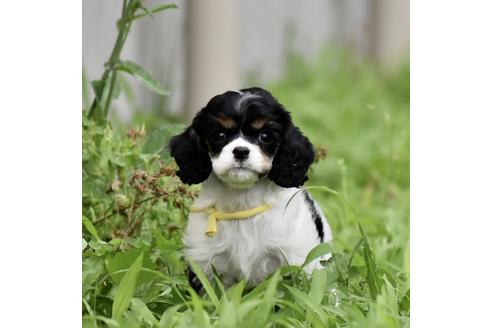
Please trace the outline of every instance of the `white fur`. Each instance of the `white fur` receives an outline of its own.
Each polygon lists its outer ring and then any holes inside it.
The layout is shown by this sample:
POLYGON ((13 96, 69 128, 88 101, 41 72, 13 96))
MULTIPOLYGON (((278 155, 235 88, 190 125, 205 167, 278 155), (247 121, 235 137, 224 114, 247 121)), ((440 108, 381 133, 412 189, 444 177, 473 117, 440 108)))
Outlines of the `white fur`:
POLYGON ((224 147, 219 155, 215 157, 211 156, 211 160, 214 173, 223 181, 237 188, 251 188, 258 180, 260 175, 269 171, 272 165, 272 159, 262 152, 259 146, 251 143, 241 137, 239 137, 228 144, 224 147), (250 152, 247 159, 239 163, 234 157, 233 150, 237 147, 244 147, 248 148, 250 152))
MULTIPOLYGON (((283 264, 301 265, 310 250, 320 243, 317 231, 303 194, 298 188, 281 188, 265 177, 249 188, 237 189, 218 179, 213 172, 203 184, 201 193, 193 205, 200 208, 214 205, 218 211, 230 212, 250 209, 266 203, 272 206, 269 210, 248 219, 236 220, 218 221, 216 237, 206 237, 207 213, 191 213, 184 237, 185 253, 197 262, 210 279, 213 277, 212 265, 221 274, 223 283, 227 287, 244 278, 249 284, 257 284, 283 264)), ((326 219, 320 210, 323 222, 324 236, 323 242, 331 241, 331 231, 326 219)), ((318 259, 305 268, 306 272, 311 273, 313 269, 321 267, 318 259)))

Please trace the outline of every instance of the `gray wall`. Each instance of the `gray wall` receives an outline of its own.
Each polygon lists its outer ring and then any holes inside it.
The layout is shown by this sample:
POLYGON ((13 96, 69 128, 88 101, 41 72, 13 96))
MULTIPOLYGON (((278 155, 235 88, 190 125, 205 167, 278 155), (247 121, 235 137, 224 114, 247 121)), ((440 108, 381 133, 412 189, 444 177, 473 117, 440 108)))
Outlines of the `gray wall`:
MULTIPOLYGON (((185 80, 197 76, 194 71, 187 72, 187 66, 193 67, 191 60, 200 53, 186 51, 195 47, 189 44, 190 29, 203 29, 201 35, 214 36, 206 33, 220 20, 224 18, 221 9, 226 5, 234 10, 234 20, 227 21, 235 38, 216 41, 223 47, 231 47, 232 51, 226 51, 228 57, 234 56, 233 61, 237 66, 233 71, 237 78, 230 83, 241 87, 247 75, 253 76, 262 84, 282 77, 287 45, 291 45, 293 49, 307 59, 313 59, 324 45, 336 45, 350 48, 361 57, 369 57, 380 63, 383 70, 390 70, 409 53, 409 0, 312 0, 306 1, 284 0, 230 0, 228 4, 217 0, 207 0, 213 10, 201 20, 188 21, 191 8, 197 4, 191 1, 177 0, 178 10, 170 10, 156 14, 154 18, 146 18, 135 22, 122 54, 123 58, 133 60, 147 69, 160 81, 171 89, 172 95, 165 98, 157 97, 128 78, 135 91, 133 103, 122 97, 114 104, 122 118, 128 119, 134 106, 147 110, 151 108, 164 109, 176 114, 182 113, 192 97, 201 93, 190 111, 198 110, 196 103, 200 103, 212 96, 210 88, 202 90, 198 87, 188 88, 185 80), (185 93, 193 88, 193 94, 185 93)), ((83 63, 88 79, 100 78, 104 61, 108 59, 117 33, 115 23, 120 13, 121 0, 83 0, 83 63)), ((193 70, 200 70, 202 65, 220 65, 222 51, 218 48, 216 63, 194 58, 201 64, 193 70)), ((144 2, 149 6, 164 2, 152 0, 144 2)))

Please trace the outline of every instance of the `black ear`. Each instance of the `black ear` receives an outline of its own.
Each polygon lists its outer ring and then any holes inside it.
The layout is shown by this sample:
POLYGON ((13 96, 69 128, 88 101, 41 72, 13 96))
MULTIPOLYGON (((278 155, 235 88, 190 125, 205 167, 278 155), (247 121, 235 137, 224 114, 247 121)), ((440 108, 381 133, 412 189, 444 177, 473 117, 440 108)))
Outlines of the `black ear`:
POLYGON ((307 179, 306 173, 311 164, 313 163, 315 154, 311 143, 310 142, 291 121, 289 116, 288 122, 283 141, 278 150, 275 156, 272 164, 272 168, 269 173, 268 177, 279 186, 287 188, 294 187, 301 187, 307 179))
POLYGON ((190 184, 195 184, 200 183, 207 179, 211 172, 212 168, 212 164, 205 145, 201 143, 200 138, 192 126, 189 126, 183 133, 172 138, 169 145, 171 154, 179 167, 177 174, 183 183, 190 184))

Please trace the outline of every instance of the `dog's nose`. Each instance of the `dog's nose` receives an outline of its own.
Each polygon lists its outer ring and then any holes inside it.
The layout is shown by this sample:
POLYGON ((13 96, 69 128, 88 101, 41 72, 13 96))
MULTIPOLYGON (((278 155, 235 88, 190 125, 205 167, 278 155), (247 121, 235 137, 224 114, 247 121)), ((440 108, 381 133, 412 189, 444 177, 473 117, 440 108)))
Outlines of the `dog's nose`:
POLYGON ((247 159, 250 151, 247 147, 240 146, 233 148, 233 152, 235 159, 240 160, 242 160, 247 159))

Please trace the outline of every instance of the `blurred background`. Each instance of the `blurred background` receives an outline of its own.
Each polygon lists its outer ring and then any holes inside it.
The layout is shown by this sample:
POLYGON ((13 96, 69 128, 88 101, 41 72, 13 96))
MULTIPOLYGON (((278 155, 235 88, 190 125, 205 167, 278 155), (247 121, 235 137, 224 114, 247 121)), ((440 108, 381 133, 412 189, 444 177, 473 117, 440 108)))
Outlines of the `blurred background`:
MULTIPOLYGON (((170 90, 171 94, 166 97, 156 95, 129 78, 123 81, 124 97, 120 97, 114 104, 113 115, 126 122, 138 111, 188 119, 204 105, 213 96, 227 90, 253 86, 268 86, 272 83, 286 78, 292 55, 298 56, 307 63, 315 63, 323 52, 343 50, 342 61, 347 64, 349 55, 353 66, 367 61, 383 74, 392 74, 408 59, 409 41, 409 0, 313 0, 309 1, 281 0, 231 0, 193 1, 177 0, 178 9, 166 11, 138 21, 133 27, 123 50, 122 57, 140 64, 170 90)), ((86 80, 99 79, 117 36, 116 22, 120 14, 121 0, 83 0, 83 70, 86 80)), ((88 84, 84 83, 84 109, 93 96, 88 84)), ((149 7, 164 3, 156 0, 148 0, 143 3, 149 7)), ((327 76, 327 82, 336 81, 333 77, 327 76)))

